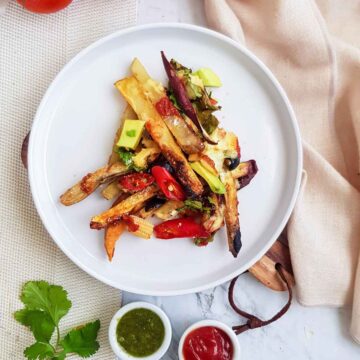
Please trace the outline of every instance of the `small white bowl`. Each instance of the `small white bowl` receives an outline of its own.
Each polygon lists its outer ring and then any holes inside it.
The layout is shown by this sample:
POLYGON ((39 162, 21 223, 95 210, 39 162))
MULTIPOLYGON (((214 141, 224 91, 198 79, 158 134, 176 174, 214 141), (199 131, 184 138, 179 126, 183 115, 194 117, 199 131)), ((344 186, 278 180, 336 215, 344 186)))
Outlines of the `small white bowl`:
POLYGON ((179 343, 178 354, 179 360, 185 360, 183 353, 183 348, 184 342, 188 334, 194 330, 203 327, 210 326, 218 328, 226 333, 229 337, 231 341, 233 348, 233 360, 240 360, 241 350, 240 345, 238 341, 237 337, 234 331, 227 325, 221 322, 214 320, 203 320, 198 322, 197 322, 192 325, 186 329, 181 338, 179 343))
POLYGON ((158 307, 150 303, 144 302, 134 302, 126 305, 116 312, 111 321, 109 327, 109 341, 113 351, 119 359, 124 360, 160 360, 168 349, 171 341, 172 335, 172 330, 170 321, 167 315, 158 307), (152 311, 158 315, 162 321, 164 325, 165 331, 164 339, 162 344, 158 350, 153 354, 149 356, 145 357, 136 357, 132 356, 125 351, 119 344, 117 340, 116 331, 118 323, 121 317, 126 313, 132 310, 138 308, 143 308, 148 309, 152 311))

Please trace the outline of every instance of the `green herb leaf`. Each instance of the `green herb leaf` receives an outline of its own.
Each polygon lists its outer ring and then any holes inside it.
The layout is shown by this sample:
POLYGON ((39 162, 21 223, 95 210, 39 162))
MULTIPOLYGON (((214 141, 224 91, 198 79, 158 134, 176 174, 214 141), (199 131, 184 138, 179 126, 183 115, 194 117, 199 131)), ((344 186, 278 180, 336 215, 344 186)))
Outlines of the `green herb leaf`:
POLYGON ((35 360, 39 359, 40 360, 47 359, 50 357, 54 356, 54 349, 50 344, 41 342, 37 342, 32 345, 24 350, 24 356, 29 360, 35 360))
POLYGON ((71 301, 67 297, 67 293, 61 286, 51 285, 45 281, 28 281, 23 287, 21 296, 21 300, 28 309, 33 310, 42 310, 49 314, 55 325, 57 325, 62 317, 66 315, 71 307, 71 301))
POLYGON ((99 344, 96 340, 97 336, 100 326, 100 321, 96 320, 95 322, 89 323, 79 328, 70 331, 60 343, 64 350, 61 354, 75 353, 85 358, 90 356, 94 354, 99 348, 99 344))
POLYGON ((211 209, 209 207, 205 207, 200 200, 190 200, 188 199, 184 201, 184 206, 176 210, 178 211, 182 211, 187 209, 194 210, 202 212, 210 212, 211 209))
POLYGON ((120 158, 127 167, 131 166, 133 162, 132 160, 133 154, 131 151, 128 151, 123 148, 118 148, 117 152, 118 152, 120 158))
POLYGON ((52 319, 49 314, 43 311, 37 310, 30 310, 25 308, 14 313, 14 316, 17 321, 25 326, 29 327, 33 334, 36 340, 40 342, 49 342, 54 331, 55 325, 52 319))
POLYGON ((137 130, 134 129, 126 131, 126 135, 129 137, 135 137, 136 135, 136 131, 137 130))
POLYGON ((137 171, 138 172, 144 170, 144 169, 138 167, 134 164, 133 159, 134 153, 125 149, 120 147, 120 148, 117 149, 117 153, 118 153, 120 158, 123 162, 128 168, 128 169, 137 171))
POLYGON ((194 244, 197 246, 201 247, 206 246, 211 242, 213 242, 214 238, 213 234, 211 237, 210 235, 210 237, 206 239, 202 238, 195 238, 194 240, 194 244))

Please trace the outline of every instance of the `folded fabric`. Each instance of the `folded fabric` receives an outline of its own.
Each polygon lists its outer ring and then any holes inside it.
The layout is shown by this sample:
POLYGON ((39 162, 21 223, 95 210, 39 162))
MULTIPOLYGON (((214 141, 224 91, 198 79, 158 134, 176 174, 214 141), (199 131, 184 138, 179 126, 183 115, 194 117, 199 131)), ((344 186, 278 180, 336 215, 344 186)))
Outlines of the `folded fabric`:
POLYGON ((360 18, 358 1, 315 0, 204 0, 207 18, 210 26, 245 44, 271 69, 285 89, 293 105, 302 134, 304 154, 304 172, 301 192, 287 229, 292 261, 297 284, 299 301, 306 306, 322 305, 341 306, 352 302, 353 310, 351 333, 354 339, 360 342, 360 279, 359 256, 360 234, 360 155, 359 151, 360 129, 360 18))

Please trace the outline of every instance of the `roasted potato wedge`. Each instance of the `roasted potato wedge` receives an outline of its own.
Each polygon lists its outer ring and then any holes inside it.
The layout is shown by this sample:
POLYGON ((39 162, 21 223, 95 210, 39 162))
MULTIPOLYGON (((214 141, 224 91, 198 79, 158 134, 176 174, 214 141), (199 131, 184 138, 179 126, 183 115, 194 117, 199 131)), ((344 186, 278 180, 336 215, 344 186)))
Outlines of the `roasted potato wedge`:
POLYGON ((187 160, 167 127, 149 100, 147 100, 143 94, 140 84, 134 76, 117 81, 115 85, 120 92, 129 103, 137 114, 139 118, 146 121, 146 128, 153 139, 157 143, 166 159, 167 159, 176 172, 180 181, 188 194, 191 196, 196 196, 201 195, 203 191, 203 187, 200 181, 190 166, 187 160))
POLYGON ((101 229, 117 221, 121 220, 122 216, 130 213, 133 211, 138 211, 142 207, 145 202, 154 196, 158 193, 158 189, 157 185, 153 184, 142 190, 130 196, 115 206, 108 210, 92 218, 89 226, 93 229, 101 229))
POLYGON ((178 209, 184 206, 184 203, 182 201, 172 200, 167 201, 167 202, 154 212, 154 215, 160 219, 165 220, 167 220, 177 215, 177 209, 178 209))
MULTIPOLYGON (((160 116, 166 124, 182 150, 188 154, 192 154, 200 152, 204 149, 204 145, 200 137, 185 120, 176 109, 171 116, 165 116, 159 113, 160 116)), ((159 104, 164 107, 168 107, 168 104, 172 105, 167 96, 165 88, 158 82, 151 78, 144 67, 136 57, 131 66, 131 70, 133 74, 138 81, 142 89, 144 96, 154 105, 156 109, 159 104), (166 103, 161 105, 161 102, 166 103)))
POLYGON ((83 177, 83 179, 60 196, 60 200, 63 205, 69 206, 79 202, 84 199, 96 190, 101 184, 112 180, 113 178, 127 173, 128 171, 127 167, 121 163, 115 163, 109 166, 105 166, 92 173, 90 173, 83 177))
POLYGON ((223 197, 212 194, 211 196, 212 204, 213 202, 215 208, 211 212, 210 214, 204 214, 203 217, 202 222, 204 227, 208 232, 213 233, 220 229, 223 226, 224 222, 224 217, 225 207, 223 199, 223 197))

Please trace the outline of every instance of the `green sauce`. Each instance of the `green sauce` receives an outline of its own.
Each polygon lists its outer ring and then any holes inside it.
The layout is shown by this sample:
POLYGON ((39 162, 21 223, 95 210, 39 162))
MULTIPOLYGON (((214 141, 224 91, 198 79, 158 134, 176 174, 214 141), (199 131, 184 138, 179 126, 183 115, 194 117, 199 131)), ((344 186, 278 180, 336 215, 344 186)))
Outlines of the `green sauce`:
POLYGON ((165 327, 160 317, 154 312, 148 309, 142 308, 138 308, 130 311, 121 317, 118 323, 116 332, 117 334, 117 340, 121 347, 129 354, 135 357, 145 357, 154 353, 159 349, 163 342, 165 334, 165 327))

